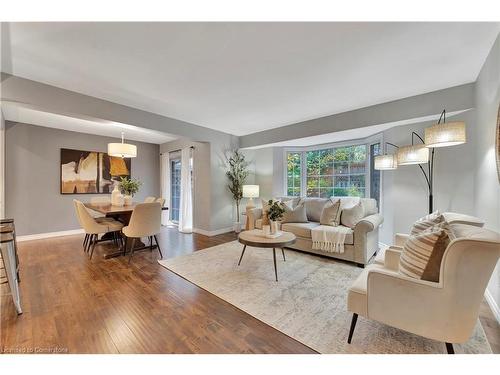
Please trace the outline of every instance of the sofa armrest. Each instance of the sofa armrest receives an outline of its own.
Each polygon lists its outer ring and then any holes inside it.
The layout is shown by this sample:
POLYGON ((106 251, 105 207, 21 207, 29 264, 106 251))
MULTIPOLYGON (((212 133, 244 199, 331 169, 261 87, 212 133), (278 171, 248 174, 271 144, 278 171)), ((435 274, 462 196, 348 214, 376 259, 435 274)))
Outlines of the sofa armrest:
POLYGON ((354 232, 364 232, 364 233, 372 231, 378 228, 383 222, 383 216, 379 214, 374 214, 365 217, 356 224, 354 228, 354 232))
POLYGON ((386 249, 384 259, 384 267, 391 270, 398 271, 400 258, 402 252, 402 248, 396 247, 390 247, 386 249))
POLYGON ((395 236, 394 241, 394 245, 399 247, 403 247, 409 236, 408 234, 396 233, 395 236))
POLYGON ((255 222, 262 217, 262 208, 247 208, 246 211, 247 219, 246 226, 246 230, 251 230, 255 229, 255 222))

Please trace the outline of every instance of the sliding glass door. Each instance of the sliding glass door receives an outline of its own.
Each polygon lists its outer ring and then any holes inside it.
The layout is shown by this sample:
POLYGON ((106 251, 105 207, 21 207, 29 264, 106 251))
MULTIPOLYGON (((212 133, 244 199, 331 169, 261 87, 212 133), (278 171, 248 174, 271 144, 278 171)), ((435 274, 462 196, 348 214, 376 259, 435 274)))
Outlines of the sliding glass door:
POLYGON ((178 223, 179 219, 180 202, 181 192, 181 158, 170 159, 170 168, 171 174, 170 178, 171 184, 170 189, 171 193, 171 197, 170 202, 171 202, 170 213, 170 220, 175 223, 178 223))

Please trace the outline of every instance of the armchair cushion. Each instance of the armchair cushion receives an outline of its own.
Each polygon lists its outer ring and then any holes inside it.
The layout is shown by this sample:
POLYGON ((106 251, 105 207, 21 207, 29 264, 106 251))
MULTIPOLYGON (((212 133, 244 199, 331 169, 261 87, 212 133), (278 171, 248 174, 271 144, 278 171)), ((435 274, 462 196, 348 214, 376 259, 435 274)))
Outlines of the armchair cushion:
POLYGON ((444 222, 445 222, 445 219, 443 215, 436 212, 436 215, 432 214, 430 214, 425 217, 420 219, 414 223, 410 233, 410 235, 416 235, 432 227, 437 224, 444 222))

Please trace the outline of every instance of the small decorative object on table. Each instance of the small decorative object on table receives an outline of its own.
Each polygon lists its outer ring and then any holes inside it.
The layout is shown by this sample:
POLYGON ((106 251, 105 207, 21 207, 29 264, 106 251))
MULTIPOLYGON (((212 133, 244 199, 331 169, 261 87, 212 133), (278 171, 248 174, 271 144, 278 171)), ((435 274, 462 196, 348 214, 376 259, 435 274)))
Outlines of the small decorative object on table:
POLYGON ((111 194, 111 204, 115 206, 123 206, 124 204, 124 199, 123 195, 120 191, 118 187, 118 184, 114 184, 114 189, 111 194))
POLYGON ((120 184, 120 188, 122 192, 125 196, 124 197, 124 204, 127 205, 131 205, 132 203, 132 198, 139 190, 140 185, 142 184, 139 180, 133 179, 131 179, 127 177, 121 177, 120 184))
POLYGON ((269 206, 268 215, 270 222, 270 233, 271 235, 275 235, 278 231, 278 223, 282 218, 285 211, 285 206, 282 202, 278 201, 269 200, 268 204, 269 206))

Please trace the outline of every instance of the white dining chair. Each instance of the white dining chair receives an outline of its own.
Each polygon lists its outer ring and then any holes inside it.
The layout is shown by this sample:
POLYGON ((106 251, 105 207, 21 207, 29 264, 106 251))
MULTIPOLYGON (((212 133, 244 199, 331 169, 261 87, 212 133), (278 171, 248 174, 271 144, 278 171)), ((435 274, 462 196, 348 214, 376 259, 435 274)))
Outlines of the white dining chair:
POLYGON ((122 223, 114 220, 98 221, 92 217, 83 203, 75 199, 74 202, 79 222, 85 232, 86 238, 84 241, 84 252, 90 252, 90 259, 92 259, 93 253, 98 240, 98 234, 114 233, 114 238, 122 238, 117 236, 123 227, 122 223))
POLYGON ((135 206, 130 219, 129 225, 123 228, 122 232, 125 236, 125 244, 123 248, 124 255, 128 245, 128 239, 131 239, 130 249, 130 254, 128 263, 130 263, 134 253, 135 241, 143 237, 148 237, 151 241, 150 245, 152 248, 152 239, 154 238, 161 258, 163 258, 157 237, 161 230, 161 206, 159 202, 153 202, 151 203, 142 203, 135 206))
POLYGON ((157 198, 155 201, 160 203, 161 205, 161 207, 163 207, 165 203, 165 199, 163 198, 157 198))
POLYGON ((156 198, 152 196, 149 196, 145 198, 144 203, 150 203, 155 202, 155 200, 156 198))

